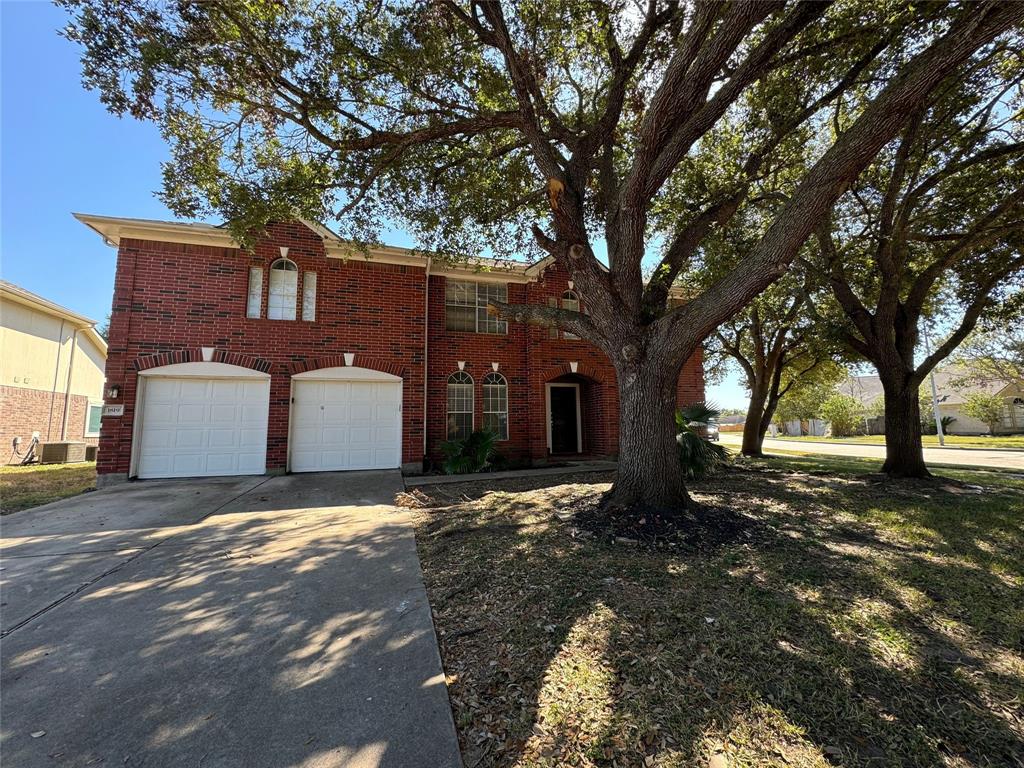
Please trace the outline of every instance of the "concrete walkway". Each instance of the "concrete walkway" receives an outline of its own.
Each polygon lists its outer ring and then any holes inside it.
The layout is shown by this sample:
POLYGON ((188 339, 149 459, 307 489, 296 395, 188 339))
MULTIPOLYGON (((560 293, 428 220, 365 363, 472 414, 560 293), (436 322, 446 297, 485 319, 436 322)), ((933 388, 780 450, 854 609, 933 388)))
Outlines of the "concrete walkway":
MULTIPOLYGON (((924 447, 924 457, 927 464, 967 467, 1024 470, 1024 452, 983 449, 964 450, 954 447, 924 447)), ((885 445, 841 443, 826 443, 814 441, 776 439, 767 438, 763 445, 764 450, 794 451, 810 454, 868 458, 885 460, 885 445)), ((740 447, 743 438, 737 433, 722 433, 721 442, 735 451, 740 447)))
POLYGON ((2 699, 0 744, 5 765, 36 766, 457 766, 462 765, 409 517, 390 504, 402 481, 397 471, 131 483, 2 518, 2 699))
POLYGON ((420 475, 406 476, 404 480, 406 487, 450 484, 468 482, 479 482, 487 480, 498 480, 528 477, 551 476, 590 472, 599 472, 617 469, 617 462, 605 460, 587 460, 585 461, 574 461, 558 467, 537 467, 503 471, 454 475, 420 475))

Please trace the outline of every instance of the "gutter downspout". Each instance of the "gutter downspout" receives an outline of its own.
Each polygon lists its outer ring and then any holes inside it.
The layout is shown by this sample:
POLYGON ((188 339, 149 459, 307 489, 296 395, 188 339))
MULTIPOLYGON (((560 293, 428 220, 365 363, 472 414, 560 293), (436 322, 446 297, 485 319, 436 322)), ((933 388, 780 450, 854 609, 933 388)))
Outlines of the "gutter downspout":
POLYGON ((77 335, 80 329, 75 328, 71 337, 72 347, 69 359, 66 389, 61 431, 61 441, 67 440, 67 424, 70 406, 70 397, 72 384, 73 370, 77 345, 77 335))
POLYGON ((424 371, 423 394, 423 462, 427 460, 428 442, 428 434, 427 430, 428 418, 428 391, 429 369, 428 360, 429 338, 429 312, 430 290, 429 282, 432 257, 428 256, 425 271, 425 300, 424 323, 424 346, 423 363, 424 371))
POLYGON ((62 319, 58 337, 58 354, 56 360, 53 384, 51 392, 51 399, 46 434, 46 440, 49 441, 51 437, 53 411, 56 391, 59 374, 59 367, 61 358, 63 342, 64 341, 63 332, 66 321, 62 319))

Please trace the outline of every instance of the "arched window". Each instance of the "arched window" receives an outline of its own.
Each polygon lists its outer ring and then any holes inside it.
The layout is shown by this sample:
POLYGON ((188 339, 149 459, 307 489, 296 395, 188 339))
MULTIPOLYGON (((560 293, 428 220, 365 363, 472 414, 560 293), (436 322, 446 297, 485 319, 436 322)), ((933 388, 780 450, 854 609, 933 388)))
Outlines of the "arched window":
POLYGON ((447 389, 447 436, 448 440, 465 439, 473 432, 474 384, 472 377, 464 371, 453 372, 448 378, 447 389))
MULTIPOLYGON (((563 293, 561 300, 562 308, 563 309, 575 312, 580 312, 580 296, 573 290, 568 290, 563 293)), ((573 340, 581 338, 569 332, 563 332, 563 338, 573 340)))
POLYGON ((297 277, 298 273, 296 264, 288 259, 282 257, 271 264, 270 270, 267 318, 281 320, 296 320, 297 289, 297 277))
POLYGON ((483 428, 494 433, 499 441, 508 440, 508 410, 507 381, 503 375, 497 372, 487 373, 483 380, 483 428))

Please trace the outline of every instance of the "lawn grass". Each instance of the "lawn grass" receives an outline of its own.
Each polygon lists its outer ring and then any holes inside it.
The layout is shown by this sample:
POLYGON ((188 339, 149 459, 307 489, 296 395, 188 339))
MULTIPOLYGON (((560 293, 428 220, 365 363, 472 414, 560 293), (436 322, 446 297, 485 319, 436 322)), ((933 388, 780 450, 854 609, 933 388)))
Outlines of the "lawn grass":
POLYGON ((551 516, 577 496, 606 489, 611 476, 594 474, 426 487, 434 503, 418 515, 417 541, 444 659, 453 709, 467 766, 855 766, 1015 766, 1024 752, 1024 529, 1024 482, 1011 474, 950 469, 949 476, 985 487, 980 496, 955 484, 893 484, 861 473, 878 463, 814 456, 752 461, 691 489, 701 502, 729 506, 759 521, 754 539, 702 554, 648 550, 586 538, 551 516))
MULTIPOLYGON (((943 438, 947 447, 1007 448, 1015 448, 1024 449, 1024 435, 987 436, 972 436, 947 435, 943 438)), ((793 436, 779 435, 777 439, 833 443, 859 443, 885 445, 885 435, 865 435, 835 438, 816 436, 793 436)), ((922 435, 922 441, 925 446, 934 447, 940 447, 937 435, 922 435)))
POLYGON ((0 467, 0 513, 5 515, 75 495, 94 488, 96 484, 96 466, 94 461, 70 464, 56 464, 0 467))

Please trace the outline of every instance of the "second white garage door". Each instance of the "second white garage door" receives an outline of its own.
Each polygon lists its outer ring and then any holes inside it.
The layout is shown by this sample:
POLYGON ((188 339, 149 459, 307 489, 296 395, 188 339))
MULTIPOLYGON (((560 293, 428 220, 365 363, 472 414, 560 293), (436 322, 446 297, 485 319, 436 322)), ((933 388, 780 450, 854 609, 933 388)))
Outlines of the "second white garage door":
POLYGON ((401 461, 401 379, 389 376, 387 380, 304 380, 296 377, 293 388, 291 435, 291 471, 296 472, 398 468, 401 461))

